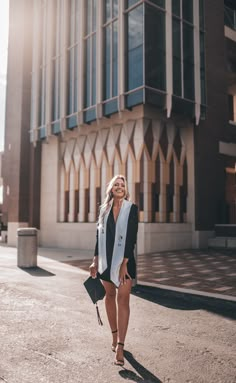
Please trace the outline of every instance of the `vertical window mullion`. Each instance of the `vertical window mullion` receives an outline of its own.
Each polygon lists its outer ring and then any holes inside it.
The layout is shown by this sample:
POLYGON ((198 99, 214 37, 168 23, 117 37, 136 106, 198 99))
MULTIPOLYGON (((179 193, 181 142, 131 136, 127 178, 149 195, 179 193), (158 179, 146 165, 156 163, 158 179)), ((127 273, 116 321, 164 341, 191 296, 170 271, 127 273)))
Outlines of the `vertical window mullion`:
POLYGON ((41 117, 41 124, 42 126, 45 125, 45 120, 46 122, 45 115, 46 117, 45 108, 46 84, 46 40, 47 25, 46 18, 46 4, 44 4, 43 17, 44 17, 43 22, 43 44, 42 63, 42 95, 41 100, 42 98, 41 104, 42 102, 41 117))
POLYGON ((72 9, 71 16, 71 32, 70 51, 70 62, 71 80, 72 78, 71 85, 71 108, 70 112, 73 114, 75 110, 74 103, 74 52, 75 34, 75 1, 77 0, 72 0, 71 9, 72 9))
POLYGON ((59 38, 58 34, 59 28, 59 14, 60 4, 60 0, 57 0, 57 8, 56 27, 56 48, 55 67, 56 72, 55 77, 55 95, 56 99, 55 108, 55 119, 59 118, 58 117, 58 78, 58 69, 59 51, 59 38))
POLYGON ((74 90, 75 74, 74 61, 74 57, 75 31, 75 14, 76 16, 75 9, 75 1, 77 0, 73 0, 73 5, 72 3, 73 11, 72 24, 72 28, 71 45, 72 45, 71 50, 71 69, 72 87, 71 91, 72 95, 72 101, 71 99, 72 107, 72 113, 76 112, 75 111, 75 103, 74 90))
MULTIPOLYGON (((113 95, 113 23, 111 23, 108 28, 110 27, 110 32, 109 36, 110 40, 110 96, 112 99, 113 95)), ((112 11, 112 8, 111 9, 112 11)))
POLYGON ((91 51, 90 60, 91 60, 90 67, 90 106, 92 106, 92 101, 93 95, 92 97, 93 87, 93 27, 94 13, 93 15, 94 7, 93 9, 94 4, 94 0, 92 0, 91 9, 91 38, 90 36, 91 42, 90 47, 91 51))
MULTIPOLYGON (((113 21, 111 21, 110 28, 110 63, 110 96, 112 99, 113 95, 113 21)), ((113 0, 111 0, 110 2, 110 6, 111 12, 110 10, 111 16, 111 20, 113 20, 113 0)))
POLYGON ((92 104, 92 92, 93 76, 93 38, 92 36, 94 35, 92 35, 89 37, 90 41, 90 95, 89 106, 93 105, 92 104))
POLYGON ((74 95, 75 83, 75 68, 74 64, 75 56, 75 46, 73 46, 72 49, 72 58, 71 56, 72 64, 71 68, 72 74, 72 113, 76 112, 75 111, 75 99, 74 95))
POLYGON ((180 0, 180 20, 181 18, 180 27, 180 32, 181 50, 181 97, 184 97, 184 71, 183 54, 183 17, 182 4, 182 0, 180 0))

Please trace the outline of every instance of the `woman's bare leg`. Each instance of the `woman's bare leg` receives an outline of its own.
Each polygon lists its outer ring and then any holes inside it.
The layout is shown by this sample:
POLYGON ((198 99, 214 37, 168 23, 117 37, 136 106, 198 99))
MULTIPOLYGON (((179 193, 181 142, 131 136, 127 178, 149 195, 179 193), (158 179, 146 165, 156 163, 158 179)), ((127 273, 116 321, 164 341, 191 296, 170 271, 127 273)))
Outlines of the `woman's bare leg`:
POLYGON ((114 284, 106 281, 102 281, 106 291, 105 301, 105 305, 108 319, 111 330, 111 332, 115 333, 112 334, 113 339, 112 346, 116 347, 117 341, 117 332, 114 332, 117 330, 117 319, 116 298, 116 288, 114 284))
MULTIPOLYGON (((125 339, 128 327, 130 312, 129 301, 130 303, 130 294, 132 286, 132 280, 127 279, 125 284, 119 286, 118 291, 117 304, 118 302, 118 342, 122 343, 123 344, 125 343, 125 339)), ((122 347, 117 347, 116 354, 116 359, 119 360, 123 360, 123 347, 121 346, 122 347)))

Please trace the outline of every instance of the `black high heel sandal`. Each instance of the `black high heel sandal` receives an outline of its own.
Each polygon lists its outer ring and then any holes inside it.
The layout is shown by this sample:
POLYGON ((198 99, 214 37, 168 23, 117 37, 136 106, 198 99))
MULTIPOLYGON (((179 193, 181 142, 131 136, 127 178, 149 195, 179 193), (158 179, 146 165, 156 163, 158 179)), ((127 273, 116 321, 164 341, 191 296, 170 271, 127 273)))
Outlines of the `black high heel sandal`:
MULTIPOLYGON (((114 353, 116 350, 117 343, 115 346, 114 344, 113 342, 111 348, 114 353)), ((112 331, 112 334, 114 334, 118 332, 117 328, 116 330, 112 331)))
MULTIPOLYGON (((116 359, 114 363, 115 365, 120 366, 124 366, 124 359, 116 359)), ((124 347, 124 343, 118 342, 117 344, 116 351, 119 346, 121 347, 124 347)))

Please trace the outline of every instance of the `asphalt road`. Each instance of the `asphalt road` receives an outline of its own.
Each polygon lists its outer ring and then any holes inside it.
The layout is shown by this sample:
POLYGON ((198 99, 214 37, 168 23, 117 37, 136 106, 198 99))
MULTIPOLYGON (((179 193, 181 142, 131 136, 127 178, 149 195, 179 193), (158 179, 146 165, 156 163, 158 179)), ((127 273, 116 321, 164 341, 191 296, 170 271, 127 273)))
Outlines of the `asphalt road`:
POLYGON ((78 268, 39 256, 38 268, 25 270, 17 268, 15 256, 8 254, 1 249, 0 256, 0 382, 15 383, 111 383, 128 382, 151 383, 236 383, 236 304, 213 299, 203 298, 139 286, 134 289, 131 298, 131 318, 125 348, 125 369, 114 365, 114 354, 111 350, 111 338, 103 303, 99 304, 104 326, 98 326, 95 308, 82 285, 88 274, 78 268))

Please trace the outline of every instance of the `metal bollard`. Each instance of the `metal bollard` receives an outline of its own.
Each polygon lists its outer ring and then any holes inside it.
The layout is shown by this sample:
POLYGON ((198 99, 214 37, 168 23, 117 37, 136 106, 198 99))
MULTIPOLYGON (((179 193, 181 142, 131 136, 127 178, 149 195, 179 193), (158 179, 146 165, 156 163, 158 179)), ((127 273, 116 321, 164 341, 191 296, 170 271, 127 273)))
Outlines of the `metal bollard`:
POLYGON ((35 228, 20 228, 18 229, 17 230, 17 265, 18 267, 27 268, 36 267, 37 265, 37 229, 35 228))

